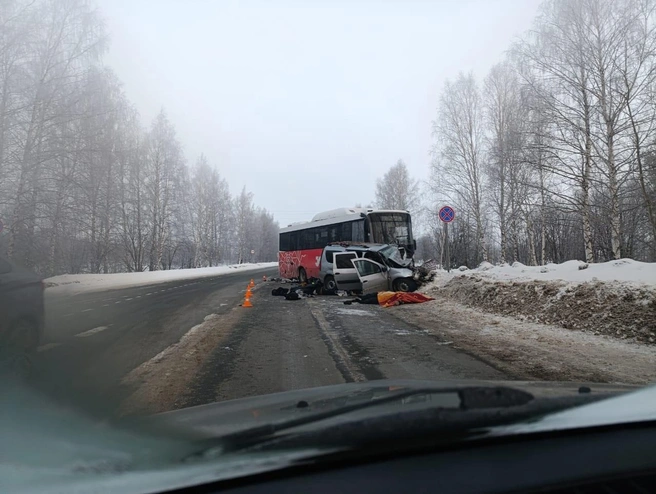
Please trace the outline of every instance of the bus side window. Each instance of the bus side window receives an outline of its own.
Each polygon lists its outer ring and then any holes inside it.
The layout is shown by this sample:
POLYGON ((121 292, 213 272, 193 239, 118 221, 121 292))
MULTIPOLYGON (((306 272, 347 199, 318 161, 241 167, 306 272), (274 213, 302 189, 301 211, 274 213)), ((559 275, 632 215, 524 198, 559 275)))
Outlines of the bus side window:
POLYGON ((294 251, 294 250, 298 250, 298 232, 290 232, 289 246, 289 250, 294 251))
POLYGON ((334 242, 340 240, 338 237, 338 230, 340 227, 340 225, 337 225, 329 227, 329 240, 330 242, 334 242))
POLYGON ((361 242, 365 242, 364 229, 364 220, 359 220, 351 223, 352 230, 351 237, 351 241, 361 242))
POLYGON ((340 240, 343 241, 349 241, 353 240, 352 237, 352 227, 350 223, 343 223, 341 226, 341 233, 340 240))
POLYGON ((311 248, 310 241, 311 237, 311 233, 308 229, 304 231, 300 231, 297 233, 298 237, 298 241, 297 250, 301 250, 311 248))
POLYGON ((290 249, 290 233, 284 233, 280 234, 280 251, 289 251, 290 249))

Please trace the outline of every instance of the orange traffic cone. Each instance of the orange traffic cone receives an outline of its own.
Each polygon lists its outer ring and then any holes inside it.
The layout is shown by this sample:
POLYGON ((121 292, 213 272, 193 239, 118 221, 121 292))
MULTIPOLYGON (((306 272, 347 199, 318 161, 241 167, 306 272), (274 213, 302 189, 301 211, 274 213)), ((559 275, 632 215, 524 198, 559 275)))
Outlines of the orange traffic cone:
POLYGON ((251 299, 249 298, 253 295, 252 294, 250 286, 247 286, 246 295, 245 293, 246 298, 247 298, 251 299))
POLYGON ((242 305, 242 307, 246 307, 248 308, 253 307, 253 306, 250 300, 250 294, 247 292, 245 299, 242 305))
POLYGON ((267 280, 266 274, 265 276, 264 274, 262 278, 263 282, 266 282, 267 280))
POLYGON ((254 280, 252 279, 251 279, 249 287, 250 286, 251 288, 255 286, 254 280))

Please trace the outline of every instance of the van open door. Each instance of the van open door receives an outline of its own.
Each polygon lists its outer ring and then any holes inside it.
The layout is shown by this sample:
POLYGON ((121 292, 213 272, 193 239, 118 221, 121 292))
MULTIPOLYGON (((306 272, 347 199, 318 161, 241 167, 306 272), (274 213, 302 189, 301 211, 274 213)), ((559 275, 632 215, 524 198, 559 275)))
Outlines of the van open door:
POLYGON ((369 293, 373 293, 383 291, 389 291, 388 268, 378 263, 366 258, 352 260, 352 262, 356 268, 358 276, 363 288, 362 290, 364 294, 369 293))
POLYGON ((357 252, 335 252, 333 256, 333 275, 338 289, 346 291, 358 290, 362 290, 362 286, 356 269, 352 262, 353 260, 357 259, 357 252))

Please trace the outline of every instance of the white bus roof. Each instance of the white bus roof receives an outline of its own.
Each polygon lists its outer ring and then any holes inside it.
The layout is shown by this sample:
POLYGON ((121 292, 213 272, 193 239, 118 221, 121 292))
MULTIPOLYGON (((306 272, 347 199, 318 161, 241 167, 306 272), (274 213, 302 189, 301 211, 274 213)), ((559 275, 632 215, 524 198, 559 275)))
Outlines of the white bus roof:
POLYGON ((354 215, 360 216, 360 214, 375 211, 370 208, 339 208, 333 210, 322 212, 315 215, 311 221, 313 222, 317 221, 321 221, 329 219, 340 218, 346 217, 354 215))
POLYGON ((369 208, 340 208, 316 214, 311 221, 291 224, 284 228, 280 228, 280 233, 302 230, 319 226, 325 226, 338 223, 357 220, 363 214, 374 213, 409 213, 408 211, 396 210, 381 210, 369 208))

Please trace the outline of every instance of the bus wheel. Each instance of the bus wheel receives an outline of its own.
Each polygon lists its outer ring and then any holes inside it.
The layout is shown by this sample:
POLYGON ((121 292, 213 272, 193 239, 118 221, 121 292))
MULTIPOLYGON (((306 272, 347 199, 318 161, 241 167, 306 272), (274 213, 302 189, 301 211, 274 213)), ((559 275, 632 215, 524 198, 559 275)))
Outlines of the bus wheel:
POLYGON ((308 280, 307 275, 307 274, 304 268, 300 267, 302 268, 299 268, 299 282, 303 284, 307 283, 308 280))
POLYGON ((415 281, 411 279, 406 278, 402 278, 395 281, 393 287, 394 291, 401 292, 412 292, 417 289, 417 285, 415 281))

